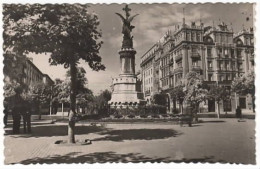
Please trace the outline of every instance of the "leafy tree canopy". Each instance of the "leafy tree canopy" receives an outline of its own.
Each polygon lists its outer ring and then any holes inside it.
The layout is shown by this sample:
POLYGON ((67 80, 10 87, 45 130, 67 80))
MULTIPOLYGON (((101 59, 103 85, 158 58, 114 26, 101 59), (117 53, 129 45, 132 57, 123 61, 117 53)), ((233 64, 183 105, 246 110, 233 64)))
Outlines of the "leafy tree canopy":
POLYGON ((251 94, 253 97, 255 93, 255 75, 254 71, 249 71, 249 72, 240 77, 235 78, 233 82, 232 81, 232 85, 231 87, 232 91, 242 95, 249 94, 251 94))
POLYGON ((180 102, 181 103, 183 103, 185 97, 184 86, 185 85, 179 85, 175 87, 174 87, 170 94, 173 100, 176 100, 180 102))
POLYGON ((161 94, 157 93, 159 94, 154 94, 153 97, 153 103, 156 104, 165 106, 167 102, 166 97, 167 99, 167 95, 165 94, 161 94))
POLYGON ((77 63, 81 59, 85 60, 93 70, 102 70, 106 68, 101 63, 101 58, 99 55, 99 50, 103 41, 98 41, 101 36, 101 31, 98 31, 99 20, 96 15, 88 12, 87 7, 89 6, 82 4, 43 4, 4 4, 3 8, 4 34, 3 32, 4 44, 3 48, 5 53, 11 49, 17 53, 24 54, 31 52, 39 53, 50 52, 51 54, 50 62, 52 65, 63 64, 67 68, 73 62, 77 63))
POLYGON ((208 93, 208 97, 209 99, 213 99, 217 102, 224 101, 230 98, 230 91, 224 86, 218 85, 215 85, 211 86, 211 87, 208 93))
POLYGON ((198 105, 200 102, 205 101, 208 92, 207 89, 203 88, 203 81, 199 74, 198 74, 195 72, 189 72, 186 76, 186 83, 185 87, 186 91, 185 100, 190 103, 198 105))

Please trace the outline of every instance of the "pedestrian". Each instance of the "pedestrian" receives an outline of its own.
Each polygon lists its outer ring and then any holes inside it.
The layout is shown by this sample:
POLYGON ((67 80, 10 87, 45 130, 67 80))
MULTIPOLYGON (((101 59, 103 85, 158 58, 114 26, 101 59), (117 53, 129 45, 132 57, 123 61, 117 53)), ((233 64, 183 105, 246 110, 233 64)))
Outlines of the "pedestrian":
POLYGON ((242 118, 242 111, 240 107, 241 106, 237 106, 236 112, 236 116, 238 119, 238 123, 242 118))
POLYGON ((52 102, 52 111, 53 109, 52 114, 57 114, 58 110, 59 103, 57 98, 55 97, 52 102))
POLYGON ((13 123, 13 134, 19 134, 20 132, 20 128, 21 116, 21 112, 23 101, 22 97, 21 97, 19 92, 17 92, 14 97, 13 100, 13 107, 12 111, 13 123))
POLYGON ((4 127, 7 127, 8 121, 8 114, 9 110, 8 101, 6 100, 4 100, 4 117, 3 121, 4 123, 4 127))
POLYGON ((23 119, 23 123, 24 133, 31 133, 31 109, 29 103, 26 101, 25 101, 22 109, 21 112, 23 119))

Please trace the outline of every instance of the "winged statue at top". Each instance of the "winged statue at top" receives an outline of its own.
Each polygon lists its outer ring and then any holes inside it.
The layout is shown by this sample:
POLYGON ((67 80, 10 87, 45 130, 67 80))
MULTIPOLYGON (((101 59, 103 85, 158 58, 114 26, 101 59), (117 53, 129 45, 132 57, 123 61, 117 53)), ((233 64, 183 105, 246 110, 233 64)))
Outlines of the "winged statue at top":
POLYGON ((125 11, 126 15, 125 19, 120 13, 116 13, 122 20, 123 24, 122 31, 123 36, 124 34, 124 38, 128 39, 132 39, 133 37, 132 38, 131 33, 132 29, 136 28, 134 27, 136 26, 131 25, 131 23, 136 16, 138 15, 140 14, 137 14, 132 16, 131 17, 129 12, 132 10, 128 7, 128 6, 127 4, 123 9, 125 11))

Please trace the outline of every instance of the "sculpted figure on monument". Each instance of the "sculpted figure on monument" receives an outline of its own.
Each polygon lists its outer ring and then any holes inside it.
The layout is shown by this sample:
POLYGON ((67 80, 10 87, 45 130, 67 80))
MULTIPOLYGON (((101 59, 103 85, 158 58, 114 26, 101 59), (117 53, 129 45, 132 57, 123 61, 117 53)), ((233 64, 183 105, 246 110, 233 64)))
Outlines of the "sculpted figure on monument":
POLYGON ((123 43, 123 47, 125 46, 129 46, 129 44, 131 48, 132 46, 132 40, 133 36, 131 36, 131 31, 136 27, 132 25, 131 24, 131 23, 136 16, 140 14, 133 15, 135 16, 130 16, 130 13, 129 13, 131 10, 128 6, 127 4, 123 10, 125 11, 126 15, 125 19, 120 13, 115 13, 122 19, 123 25, 122 30, 122 34, 124 35, 123 39, 124 39, 123 43))

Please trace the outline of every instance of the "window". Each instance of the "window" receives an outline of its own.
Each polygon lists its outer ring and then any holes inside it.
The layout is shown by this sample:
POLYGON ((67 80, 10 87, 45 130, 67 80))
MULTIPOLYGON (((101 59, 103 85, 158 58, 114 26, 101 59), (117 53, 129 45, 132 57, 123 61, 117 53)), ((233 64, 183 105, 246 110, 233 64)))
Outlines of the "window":
POLYGON ((182 67, 182 62, 178 62, 177 65, 177 67, 182 67))
POLYGON ((195 41, 195 33, 193 31, 191 34, 191 41, 195 41))
POLYGON ((220 70, 223 70, 223 64, 220 60, 219 65, 220 70))
POLYGON ((212 56, 212 48, 208 47, 207 50, 207 56, 210 57, 212 56))
POLYGON ((229 70, 230 70, 230 64, 228 63, 226 63, 226 69, 229 70))
POLYGON ((219 56, 222 55, 222 48, 219 48, 218 50, 218 54, 219 56))
POLYGON ((220 75, 219 77, 219 81, 223 81, 223 75, 220 75))
POLYGON ((208 79, 209 81, 213 81, 213 74, 208 74, 208 79))
POLYGON ((201 34, 197 33, 197 42, 200 42, 200 35, 201 34))
POLYGON ((193 60, 192 62, 192 66, 198 66, 198 61, 197 60, 193 60))
POLYGON ((252 38, 250 38, 250 44, 253 45, 254 43, 254 39, 252 38))
POLYGON ((242 71, 243 70, 242 63, 238 63, 238 70, 242 71))
POLYGON ((212 61, 209 61, 208 64, 208 68, 211 69, 213 68, 212 61))
POLYGON ((197 53, 197 48, 196 47, 192 47, 192 49, 191 47, 192 53, 197 53))
POLYGON ((187 33, 187 38, 186 36, 187 41, 190 41, 190 33, 187 33))
POLYGON ((228 53, 228 49, 225 49, 224 52, 224 53, 227 57, 228 53))
POLYGON ((231 56, 233 59, 234 55, 234 49, 231 49, 231 56))
POLYGON ((242 57, 241 52, 241 50, 237 50, 237 57, 241 58, 242 57))
POLYGON ((231 79, 230 75, 227 75, 227 80, 231 80, 231 79))

